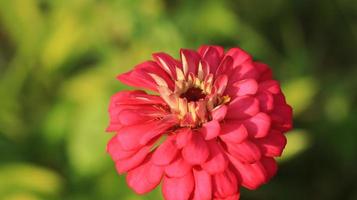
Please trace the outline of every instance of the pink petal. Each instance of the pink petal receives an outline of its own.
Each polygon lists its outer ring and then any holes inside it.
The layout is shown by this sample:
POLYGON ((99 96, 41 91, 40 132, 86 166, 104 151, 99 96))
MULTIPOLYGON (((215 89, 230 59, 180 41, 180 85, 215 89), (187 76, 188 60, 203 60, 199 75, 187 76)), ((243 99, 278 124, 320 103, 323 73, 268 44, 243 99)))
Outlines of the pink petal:
POLYGON ((119 174, 121 174, 136 167, 143 162, 146 157, 149 153, 152 145, 148 145, 146 146, 145 146, 139 150, 133 155, 129 157, 119 160, 116 161, 116 169, 119 174))
POLYGON ((189 199, 194 188, 194 179, 191 171, 189 174, 188 172, 185 176, 178 178, 172 178, 165 176, 163 180, 162 190, 165 200, 187 200, 189 199))
POLYGON ((228 95, 233 96, 237 96, 252 95, 256 93, 258 89, 258 83, 253 79, 246 79, 233 83, 233 85, 229 87, 228 87, 226 91, 228 95))
POLYGON ((285 132, 291 129, 292 127, 292 109, 289 105, 286 105, 282 106, 275 106, 274 109, 270 115, 272 120, 272 127, 283 131, 285 132))
POLYGON ((221 74, 228 74, 232 71, 233 67, 233 61, 232 57, 228 56, 226 56, 222 62, 221 62, 216 71, 216 76, 220 75, 221 74))
POLYGON ((249 189, 254 190, 256 189, 267 181, 268 175, 265 169, 263 164, 259 161, 251 164, 246 163, 244 164, 237 159, 232 156, 228 155, 229 158, 231 162, 237 170, 237 172, 240 177, 242 186, 243 186, 249 189))
POLYGON ((169 87, 169 88, 173 90, 174 84, 172 80, 169 76, 156 62, 151 61, 147 61, 138 65, 132 70, 126 73, 119 75, 117 78, 124 83, 131 86, 135 87, 139 87, 149 89, 155 91, 157 91, 157 85, 158 85, 153 78, 148 74, 154 74, 159 77, 163 79, 169 87))
POLYGON ((210 140, 216 137, 220 134, 220 125, 218 121, 214 120, 212 120, 202 125, 202 129, 201 127, 200 131, 205 139, 208 140, 210 140))
POLYGON ((191 129, 187 128, 183 128, 185 129, 179 129, 176 134, 176 144, 177 148, 181 149, 182 148, 190 141, 192 136, 192 132, 191 129))
MULTIPOLYGON (((145 116, 143 113, 141 113, 138 111, 130 109, 124 109, 117 115, 119 115, 118 117, 120 121, 121 124, 127 126, 133 125, 146 122, 153 119, 154 118, 148 115, 145 116)), ((143 109, 145 108, 140 108, 143 109)))
POLYGON ((246 129, 243 125, 233 121, 228 121, 228 122, 221 124, 221 133, 220 137, 223 141, 227 142, 236 143, 240 143, 248 137, 248 133, 246 129))
POLYGON ((273 78, 272 73, 272 71, 267 64, 262 63, 258 62, 254 62, 255 67, 257 68, 260 74, 260 79, 258 80, 262 81, 269 80, 273 78))
POLYGON ((233 66, 234 68, 238 66, 247 61, 252 60, 251 56, 243 50, 239 48, 232 48, 227 51, 226 56, 231 56, 233 59, 233 66))
POLYGON ((203 164, 201 166, 205 171, 211 174, 215 174, 224 172, 228 165, 228 161, 225 156, 222 149, 216 141, 212 140, 208 142, 208 143, 210 151, 210 156, 208 160, 203 164))
POLYGON ((170 177, 181 177, 187 174, 192 168, 192 166, 185 161, 182 157, 177 157, 172 163, 165 167, 165 173, 170 177))
POLYGON ((175 157, 177 154, 178 150, 174 142, 175 142, 173 138, 167 138, 154 152, 152 158, 152 162, 157 165, 166 165, 170 163, 175 157))
POLYGON ((239 200, 240 198, 240 193, 238 193, 233 195, 232 195, 228 197, 222 198, 215 198, 212 200, 239 200))
POLYGON ((270 128, 271 122, 271 121, 270 117, 266 114, 262 112, 260 112, 254 116, 244 121, 244 126, 247 128, 248 132, 252 137, 259 138, 265 137, 268 133, 270 128))
POLYGON ((207 62, 210 68, 210 72, 214 74, 215 74, 216 71, 221 61, 221 56, 219 51, 217 51, 217 49, 213 47, 209 47, 205 49, 201 56, 203 60, 207 62))
POLYGON ((166 73, 167 73, 174 79, 176 79, 176 68, 178 65, 178 61, 173 58, 169 55, 165 53, 161 53, 162 52, 158 53, 155 53, 154 52, 153 57, 156 61, 166 73))
POLYGON ((193 172, 195 181, 195 187, 193 200, 211 200, 212 198, 212 188, 211 177, 208 173, 203 170, 195 170, 194 168, 193 172))
POLYGON ((219 56, 219 57, 223 57, 224 53, 224 48, 220 46, 210 45, 201 45, 203 46, 199 47, 198 51, 202 58, 210 48, 213 48, 218 52, 219 56))
POLYGON ((193 133, 192 136, 191 141, 183 148, 182 153, 183 158, 189 163, 193 165, 200 164, 204 163, 207 159, 209 155, 209 150, 208 146, 206 142, 200 134, 196 132, 197 133, 193 133))
POLYGON ((275 130, 271 130, 269 134, 265 137, 260 139, 257 139, 256 142, 260 147, 262 151, 263 154, 268 157, 274 157, 281 156, 282 153, 287 141, 285 135, 284 135, 280 132, 275 130))
POLYGON ((143 194, 148 192, 155 188, 160 182, 163 174, 163 170, 162 167, 157 167, 159 166, 154 165, 148 160, 143 164, 136 168, 128 172, 126 179, 128 184, 135 192, 139 194, 143 194))
POLYGON ((241 143, 237 144, 233 143, 226 143, 227 145, 228 152, 233 156, 241 161, 241 162, 246 163, 252 163, 257 161, 260 160, 261 156, 261 154, 260 150, 257 145, 256 145, 252 142, 248 140, 246 140, 241 143))
POLYGON ((227 111, 228 107, 226 105, 222 105, 220 106, 219 106, 212 110, 211 113, 212 119, 217 121, 221 121, 225 118, 227 111))
POLYGON ((280 86, 278 82, 275 80, 269 80, 259 83, 259 90, 262 91, 266 91, 271 93, 272 94, 277 94, 281 92, 280 86))
POLYGON ((159 120, 161 121, 154 121, 143 124, 136 125, 124 127, 119 130, 117 136, 118 136, 118 140, 120 144, 124 150, 130 150, 138 148, 146 144, 152 139, 161 134, 170 127, 174 124, 174 122, 170 122, 163 120, 165 121, 159 120))
POLYGON ((184 68, 184 59, 186 59, 188 69, 184 69, 183 70, 185 75, 187 76, 189 73, 193 73, 195 76, 197 73, 198 66, 200 59, 200 55, 195 51, 187 49, 181 49, 180 53, 181 57, 181 61, 183 65, 183 68, 184 68))
POLYGON ((261 162, 265 169, 267 173, 268 177, 267 176, 267 181, 268 181, 276 174, 278 169, 277 162, 274 160, 276 159, 264 157, 261 160, 261 162))
POLYGON ((138 150, 136 149, 128 151, 123 150, 123 149, 119 143, 119 142, 116 135, 115 136, 111 138, 107 145, 107 151, 110 155, 114 161, 127 158, 135 154, 138 150))
POLYGON ((236 175, 228 168, 222 173, 221 173, 213 175, 213 193, 215 198, 223 198, 231 196, 237 193, 238 187, 238 183, 236 175))
POLYGON ((257 97, 259 101, 260 106, 260 110, 264 112, 270 112, 274 107, 274 99, 272 94, 268 92, 264 91, 258 93, 257 97))
POLYGON ((228 106, 228 110, 227 112, 226 119, 243 119, 254 116, 255 115, 259 112, 259 102, 256 98, 248 96, 241 96, 243 97, 238 97, 233 100, 228 106))
POLYGON ((214 85, 216 89, 216 93, 221 95, 222 94, 223 94, 226 88, 228 82, 228 78, 227 75, 218 75, 218 76, 215 81, 214 84, 214 85))

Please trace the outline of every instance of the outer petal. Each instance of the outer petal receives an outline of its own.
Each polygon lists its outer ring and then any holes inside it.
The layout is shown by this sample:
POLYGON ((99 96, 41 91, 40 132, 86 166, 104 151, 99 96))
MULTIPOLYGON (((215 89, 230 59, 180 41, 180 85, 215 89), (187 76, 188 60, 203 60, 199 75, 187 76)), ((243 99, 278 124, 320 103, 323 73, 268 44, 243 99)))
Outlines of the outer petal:
POLYGON ((114 161, 127 158, 135 154, 138 150, 136 149, 128 151, 124 150, 119 143, 119 142, 116 135, 115 136, 111 138, 107 145, 107 151, 110 155, 114 161))
POLYGON ((272 73, 272 71, 267 64, 262 63, 258 62, 254 62, 254 64, 260 73, 260 79, 258 80, 262 81, 269 80, 273 78, 272 73))
POLYGON ((292 109, 289 105, 286 105, 282 106, 276 106, 270 115, 271 117, 273 126, 271 127, 279 129, 285 132, 286 131, 290 130, 292 127, 292 109))
POLYGON ((243 97, 238 97, 231 102, 228 106, 228 109, 226 117, 228 119, 243 119, 254 116, 255 115, 259 112, 259 103, 257 99, 253 97, 247 96, 241 96, 243 97))
POLYGON ((246 163, 252 163, 257 161, 260 160, 261 156, 261 153, 259 148, 252 142, 248 140, 245 140, 245 141, 239 144, 227 143, 228 152, 233 156, 241 161, 241 162, 246 163))
POLYGON ((264 91, 263 92, 259 92, 256 97, 259 101, 260 106, 260 110, 267 113, 274 109, 274 99, 272 94, 268 92, 264 91))
POLYGON ((183 129, 180 129, 176 134, 176 144, 177 148, 181 149, 182 148, 188 144, 189 140, 190 142, 192 137, 192 133, 191 129, 187 128, 183 129))
POLYGON ((252 190, 256 189, 263 184, 268 180, 268 175, 265 169, 263 164, 259 161, 255 163, 249 164, 248 163, 244 164, 232 156, 228 155, 229 158, 231 162, 237 170, 237 172, 241 180, 241 184, 245 187, 252 190))
POLYGON ((126 172, 136 167, 142 163, 149 153, 152 145, 149 145, 145 146, 139 150, 133 155, 127 158, 119 160, 116 161, 116 169, 119 174, 126 172))
POLYGON ((148 159, 145 163, 134 169, 130 171, 129 172, 126 178, 128 184, 135 192, 139 194, 143 194, 148 192, 155 188, 160 182, 163 174, 163 170, 162 168, 152 164, 148 159))
POLYGON ((212 119, 217 121, 221 121, 225 118, 227 111, 228 107, 226 105, 222 105, 218 107, 216 107, 216 108, 212 110, 211 115, 212 115, 212 119))
POLYGON ((245 79, 234 83, 229 87, 227 88, 226 93, 230 96, 237 96, 252 95, 256 93, 258 89, 258 84, 255 79, 245 79))
POLYGON ((206 140, 210 140, 216 137, 220 134, 220 130, 221 130, 219 122, 215 120, 213 120, 204 124, 203 125, 200 131, 206 140))
POLYGON ((212 200, 239 200, 240 198, 240 194, 238 190, 238 193, 230 196, 229 197, 221 198, 215 198, 212 200))
POLYGON ((165 176, 163 180, 162 190, 165 200, 187 200, 189 199, 194 188, 194 179, 191 171, 189 174, 188 172, 185 176, 178 178, 172 178, 165 176))
POLYGON ((186 77, 189 73, 193 73, 195 76, 197 73, 198 66, 200 59, 200 55, 195 51, 187 49, 181 49, 180 56, 181 54, 181 59, 183 71, 186 77))
POLYGON ((158 85, 154 79, 150 75, 150 73, 155 75, 163 79, 169 87, 169 88, 173 89, 174 84, 172 80, 167 73, 163 70, 161 68, 156 62, 151 61, 147 61, 138 65, 131 71, 122 74, 117 77, 119 80, 128 85, 135 87, 139 87, 149 89, 155 91, 157 91, 157 85, 158 85))
POLYGON ((261 82, 259 85, 259 90, 262 91, 266 91, 271 93, 272 94, 279 94, 281 91, 279 83, 275 80, 266 80, 268 81, 261 82))
POLYGON ((213 189, 214 197, 219 198, 225 198, 233 195, 237 193, 238 189, 238 183, 236 175, 228 168, 222 173, 216 174, 213 177, 213 189))
POLYGON ((170 137, 172 138, 167 138, 154 152, 152 158, 152 162, 157 165, 166 165, 170 163, 175 157, 177 154, 178 150, 174 142, 174 138, 170 137))
POLYGON ((165 72, 169 74, 173 79, 176 79, 176 67, 179 67, 179 65, 178 61, 173 58, 169 55, 165 53, 161 53, 162 52, 158 53, 154 53, 153 56, 153 57, 165 72))
POLYGON ((261 112, 250 118, 245 121, 244 120, 244 125, 247 129, 249 134, 254 137, 256 138, 260 138, 265 137, 268 133, 270 129, 271 121, 270 117, 266 114, 261 112))
POLYGON ((285 136, 280 132, 275 130, 271 130, 269 134, 265 137, 260 139, 257 139, 256 142, 260 147, 262 151, 263 154, 268 157, 274 157, 281 156, 282 153, 287 141, 285 136))
POLYGON ((207 47, 203 47, 200 51, 202 59, 203 60, 207 62, 210 68, 210 72, 214 74, 215 74, 216 71, 221 61, 222 51, 222 49, 218 47, 213 47, 209 46, 207 47))
POLYGON ((220 137, 224 142, 239 143, 240 143, 248 137, 248 133, 245 127, 240 123, 238 123, 234 121, 228 121, 228 122, 221 124, 221 133, 220 137))
POLYGON ((188 163, 181 157, 177 157, 171 164, 165 167, 165 172, 168 177, 181 177, 187 174, 192 168, 192 166, 188 163))
POLYGON ((248 61, 252 60, 251 56, 243 50, 239 48, 232 48, 227 51, 226 56, 231 56, 233 59, 233 66, 234 68, 238 66, 247 61, 248 61))
POLYGON ((155 121, 143 124, 125 127, 119 130, 117 136, 120 144, 124 150, 130 150, 138 148, 146 144, 152 139, 161 134, 166 130, 173 125, 174 125, 174 121, 168 121, 164 120, 166 121, 155 121))
POLYGON ((210 151, 210 155, 209 159, 205 163, 201 165, 203 169, 207 172, 211 174, 223 173, 228 166, 228 161, 224 154, 222 149, 216 141, 212 140, 208 142, 208 143, 210 151))
POLYGON ((193 200, 211 200, 212 198, 212 190, 211 175, 210 175, 206 172, 203 170, 195 170, 194 168, 193 172, 195 181, 195 187, 193 200))
POLYGON ((191 140, 187 145, 183 148, 182 153, 183 158, 189 163, 193 165, 200 164, 204 163, 207 159, 209 155, 209 150, 208 146, 206 142, 202 137, 201 134, 195 133, 193 133, 191 140))

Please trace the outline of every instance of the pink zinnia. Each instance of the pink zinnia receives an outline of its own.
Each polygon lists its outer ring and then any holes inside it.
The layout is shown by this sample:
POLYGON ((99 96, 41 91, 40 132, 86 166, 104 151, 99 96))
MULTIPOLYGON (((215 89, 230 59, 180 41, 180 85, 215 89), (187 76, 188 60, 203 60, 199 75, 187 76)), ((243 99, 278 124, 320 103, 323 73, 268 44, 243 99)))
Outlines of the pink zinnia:
POLYGON ((272 79, 272 72, 266 64, 253 61, 251 56, 239 48, 232 48, 225 52, 223 48, 218 46, 202 46, 197 51, 184 49, 180 51, 180 61, 164 53, 153 53, 154 61, 146 61, 136 66, 133 70, 118 76, 119 80, 128 85, 143 88, 158 93, 158 95, 148 94, 141 90, 119 92, 112 97, 109 109, 110 115, 110 124, 107 131, 117 132, 109 142, 107 149, 115 163, 119 174, 127 173, 126 179, 129 186, 138 194, 143 194, 152 190, 162 182, 162 192, 165 200, 185 200, 189 199, 200 200, 239 200, 241 186, 252 190, 267 182, 277 172, 277 164, 274 158, 281 155, 286 143, 285 132, 292 128, 292 108, 287 104, 277 81, 272 79))

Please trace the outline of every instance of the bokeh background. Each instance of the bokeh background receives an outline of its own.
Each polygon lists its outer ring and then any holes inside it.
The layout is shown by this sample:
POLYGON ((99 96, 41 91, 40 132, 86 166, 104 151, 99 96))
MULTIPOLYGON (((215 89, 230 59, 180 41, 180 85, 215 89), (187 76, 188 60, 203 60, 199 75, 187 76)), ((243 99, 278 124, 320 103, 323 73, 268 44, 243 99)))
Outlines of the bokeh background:
POLYGON ((227 48, 238 45, 254 55, 255 59, 268 63, 275 72, 275 78, 280 80, 289 103, 294 107, 295 129, 287 134, 288 145, 284 154, 279 160, 280 168, 278 175, 268 184, 255 191, 242 190, 242 200, 292 200, 296 199, 357 200, 357 12, 357 2, 353 0, 260 0, 203 0, 197 1, 181 0, 0 0, 0 200, 128 200, 161 199, 159 188, 146 196, 136 196, 125 184, 124 176, 117 176, 113 163, 105 151, 106 143, 111 135, 104 132, 108 122, 107 108, 110 96, 126 87, 114 79, 116 75, 129 69, 139 62, 150 58, 151 52, 164 51, 178 57, 179 48, 196 48, 202 44, 218 44, 227 48))

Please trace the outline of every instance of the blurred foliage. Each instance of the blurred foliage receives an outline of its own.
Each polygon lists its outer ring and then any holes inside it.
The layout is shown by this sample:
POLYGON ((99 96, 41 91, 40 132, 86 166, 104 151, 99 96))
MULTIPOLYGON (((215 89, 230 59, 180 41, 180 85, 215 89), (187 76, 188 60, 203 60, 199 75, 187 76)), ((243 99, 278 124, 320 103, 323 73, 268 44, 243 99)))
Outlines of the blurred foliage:
POLYGON ((259 0, 207 0, 203 1, 177 0, 173 1, 153 0, 0 0, 0 199, 15 200, 67 199, 72 200, 104 199, 109 200, 160 199, 159 188, 145 197, 135 195, 126 185, 124 176, 118 176, 111 161, 105 151, 105 145, 111 135, 104 133, 108 120, 107 109, 110 95, 126 87, 114 80, 116 75, 129 69, 142 60, 149 59, 152 52, 163 51, 178 56, 178 48, 196 48, 202 44, 219 44, 227 48, 238 45, 254 55, 256 59, 266 62, 273 68, 276 78, 280 80, 289 102, 293 105, 295 112, 295 130, 288 134, 288 144, 284 155, 280 159, 280 170, 277 176, 267 185, 254 192, 242 191, 244 199, 256 200, 261 199, 357 199, 356 169, 357 165, 357 106, 357 59, 357 3, 352 0, 292 0, 288 1, 278 0, 265 1, 259 0))

